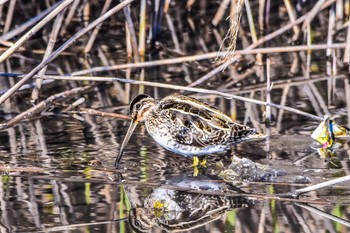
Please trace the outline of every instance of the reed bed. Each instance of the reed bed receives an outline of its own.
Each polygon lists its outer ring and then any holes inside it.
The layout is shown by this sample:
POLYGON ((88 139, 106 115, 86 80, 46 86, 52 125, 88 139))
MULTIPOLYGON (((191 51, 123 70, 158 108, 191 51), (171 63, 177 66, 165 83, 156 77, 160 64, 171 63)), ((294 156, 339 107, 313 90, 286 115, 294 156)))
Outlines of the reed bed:
MULTIPOLYGON (((48 160, 46 140, 41 123, 35 120, 45 116, 72 117, 88 122, 91 114, 127 122, 129 118, 125 109, 132 98, 140 93, 147 93, 157 98, 176 92, 194 96, 219 106, 231 113, 231 117, 245 123, 250 122, 258 131, 272 133, 288 133, 291 127, 289 123, 296 119, 316 124, 322 121, 325 115, 340 115, 339 121, 350 128, 350 13, 350 0, 289 1, 244 0, 201 1, 130 0, 118 1, 43 1, 34 4, 13 0, 0 0, 1 35, 0 40, 0 117, 0 130, 6 132, 11 142, 11 151, 16 151, 15 130, 24 135, 23 121, 34 121, 36 134, 40 135, 38 145, 42 150, 43 163, 48 160), (300 97, 307 103, 303 108, 296 102, 300 97)), ((335 205, 330 201, 320 200, 315 192, 321 188, 334 186, 349 180, 349 167, 343 164, 343 178, 318 183, 306 188, 292 185, 293 193, 279 193, 268 190, 269 195, 247 193, 250 198, 265 201, 296 201, 298 206, 281 207, 291 219, 302 219, 301 211, 310 211, 324 216, 345 226, 349 226, 349 214, 337 219, 309 205, 335 205)), ((0 167, 1 172, 21 172, 32 179, 49 180, 57 190, 57 182, 73 182, 99 183, 116 191, 121 185, 154 188, 160 183, 126 181, 118 184, 115 174, 121 171, 106 167, 104 179, 65 179, 38 175, 47 172, 42 168, 29 166, 23 167, 0 167)), ((259 224, 259 232, 264 232, 265 223, 280 230, 286 229, 284 225, 273 225, 275 210, 266 203, 260 214, 252 212, 252 219, 259 224)), ((249 223, 242 218, 237 226, 243 232, 250 232, 249 223)), ((66 228, 54 227, 45 230, 71 229, 79 225, 66 223, 66 228)), ((318 224, 311 224, 304 228, 305 232, 315 232, 318 224)), ((125 200, 118 196, 120 206, 127 207, 125 200)), ((126 220, 120 212, 118 222, 126 220)), ((119 145, 112 133, 113 145, 119 145)), ((311 219, 316 223, 319 219, 312 214, 311 219)), ((216 193, 216 195, 235 195, 231 193, 216 193)), ((334 228, 329 224, 327 228, 331 233, 334 228)), ((205 192, 188 189, 190 193, 205 192)), ((111 198, 111 193, 107 193, 103 198, 111 198)), ((178 189, 170 185, 165 187, 174 190, 178 189)), ((100 221, 105 225, 114 221, 100 221)), ((273 158, 274 154, 268 153, 267 158, 273 158)), ((35 184, 28 184, 32 190, 35 184)), ((98 136, 98 126, 94 125, 98 136)), ((32 197, 32 207, 36 204, 32 197)))

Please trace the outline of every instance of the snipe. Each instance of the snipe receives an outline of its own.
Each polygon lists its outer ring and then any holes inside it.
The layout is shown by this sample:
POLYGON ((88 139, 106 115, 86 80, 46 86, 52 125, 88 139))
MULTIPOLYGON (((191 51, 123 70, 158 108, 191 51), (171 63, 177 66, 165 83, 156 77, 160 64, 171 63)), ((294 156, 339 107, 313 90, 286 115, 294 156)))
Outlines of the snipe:
POLYGON ((157 143, 171 151, 184 156, 194 158, 194 166, 198 165, 198 156, 224 151, 228 149, 233 144, 252 138, 256 138, 257 134, 254 129, 247 126, 236 123, 229 117, 215 108, 193 98, 175 94, 166 97, 159 101, 145 94, 141 94, 134 98, 130 104, 131 123, 125 137, 115 162, 116 167, 119 165, 123 151, 135 128, 139 122, 144 122, 148 132, 157 143))

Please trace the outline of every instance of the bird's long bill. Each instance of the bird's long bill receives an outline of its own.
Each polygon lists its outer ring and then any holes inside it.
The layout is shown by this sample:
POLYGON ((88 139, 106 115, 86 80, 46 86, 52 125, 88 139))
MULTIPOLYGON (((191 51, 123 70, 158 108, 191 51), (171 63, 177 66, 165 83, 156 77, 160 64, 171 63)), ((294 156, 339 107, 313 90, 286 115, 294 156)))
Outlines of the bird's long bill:
POLYGON ((131 123, 126 134, 121 146, 117 157, 115 163, 116 168, 119 165, 124 149, 128 142, 132 134, 138 123, 138 121, 133 119, 132 119, 131 123))

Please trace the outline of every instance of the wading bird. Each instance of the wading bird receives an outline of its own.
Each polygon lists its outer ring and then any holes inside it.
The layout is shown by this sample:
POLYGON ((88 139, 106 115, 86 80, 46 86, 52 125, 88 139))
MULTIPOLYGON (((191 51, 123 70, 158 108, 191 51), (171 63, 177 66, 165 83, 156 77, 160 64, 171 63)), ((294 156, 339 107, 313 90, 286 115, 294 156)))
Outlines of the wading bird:
POLYGON ((215 108, 194 98, 176 94, 168 96, 158 101, 146 94, 141 94, 132 100, 130 104, 131 123, 122 144, 118 155, 115 162, 116 167, 119 165, 123 152, 135 128, 139 122, 144 122, 148 132, 156 142, 165 148, 175 153, 188 157, 193 157, 193 166, 205 165, 205 159, 200 163, 197 156, 205 155, 224 151, 230 148, 231 145, 252 138, 258 138, 260 134, 257 134, 254 129, 247 126, 236 123, 229 117, 222 112, 215 108))

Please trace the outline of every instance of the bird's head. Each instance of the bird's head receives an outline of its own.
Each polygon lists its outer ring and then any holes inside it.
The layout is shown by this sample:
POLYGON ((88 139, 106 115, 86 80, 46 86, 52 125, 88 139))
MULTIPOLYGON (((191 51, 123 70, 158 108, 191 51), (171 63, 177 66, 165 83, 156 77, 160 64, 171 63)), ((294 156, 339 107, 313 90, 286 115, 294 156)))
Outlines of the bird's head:
POLYGON ((154 99, 149 96, 145 94, 140 94, 131 101, 130 106, 131 123, 120 148, 120 150, 117 158, 115 163, 116 167, 119 165, 122 155, 123 151, 129 140, 134 130, 139 122, 145 121, 149 115, 156 103, 155 104, 155 99, 154 99))

